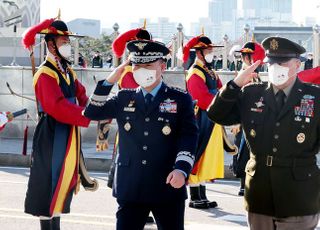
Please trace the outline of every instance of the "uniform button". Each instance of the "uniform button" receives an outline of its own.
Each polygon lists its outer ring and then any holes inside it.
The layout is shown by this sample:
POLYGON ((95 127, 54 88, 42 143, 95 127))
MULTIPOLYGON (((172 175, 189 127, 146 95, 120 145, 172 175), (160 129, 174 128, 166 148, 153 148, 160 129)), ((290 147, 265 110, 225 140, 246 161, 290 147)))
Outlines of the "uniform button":
POLYGON ((148 131, 144 131, 144 136, 148 136, 149 132, 148 134, 148 131))
POLYGON ((146 122, 149 122, 150 120, 149 116, 148 118, 147 116, 145 119, 146 122))
POLYGON ((279 137, 278 133, 277 135, 276 133, 274 136, 274 139, 278 139, 279 137))
POLYGON ((146 151, 148 148, 145 144, 143 147, 143 151, 144 149, 146 151))
POLYGON ((119 162, 118 165, 121 166, 121 162, 119 162))
POLYGON ((276 126, 279 127, 280 126, 280 122, 276 122, 276 126))
POLYGON ((147 161, 146 160, 142 160, 142 164, 145 165, 147 164, 147 161))
POLYGON ((274 153, 277 152, 277 148, 273 148, 272 150, 274 153))

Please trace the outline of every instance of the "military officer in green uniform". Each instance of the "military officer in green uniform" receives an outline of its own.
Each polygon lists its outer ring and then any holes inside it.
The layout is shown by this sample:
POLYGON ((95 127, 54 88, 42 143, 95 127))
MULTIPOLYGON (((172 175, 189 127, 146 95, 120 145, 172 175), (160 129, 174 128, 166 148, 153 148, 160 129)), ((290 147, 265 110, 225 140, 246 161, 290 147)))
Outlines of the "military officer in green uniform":
POLYGON ((319 151, 320 141, 320 90, 319 86, 301 82, 296 76, 300 66, 300 55, 306 51, 303 47, 285 38, 277 37, 268 37, 261 43, 266 51, 266 57, 264 61, 268 63, 268 82, 246 84, 257 74, 253 72, 261 62, 256 62, 224 86, 208 110, 209 117, 214 121, 223 125, 229 125, 241 123, 250 152, 250 158, 246 166, 245 199, 245 205, 248 212, 248 220, 251 230, 287 230, 291 229, 308 230, 315 229, 319 221, 320 199, 320 170, 316 163, 316 155, 319 151))

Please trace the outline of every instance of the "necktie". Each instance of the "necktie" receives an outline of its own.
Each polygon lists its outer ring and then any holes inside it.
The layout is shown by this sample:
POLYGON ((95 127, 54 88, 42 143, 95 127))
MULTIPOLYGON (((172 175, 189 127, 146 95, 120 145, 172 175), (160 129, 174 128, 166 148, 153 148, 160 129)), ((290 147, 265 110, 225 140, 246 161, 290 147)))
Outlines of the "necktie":
POLYGON ((145 95, 145 104, 147 108, 151 103, 153 96, 152 94, 148 93, 145 95))
POLYGON ((280 112, 285 102, 286 95, 285 94, 283 90, 279 90, 276 95, 277 110, 279 114, 279 112, 280 112))

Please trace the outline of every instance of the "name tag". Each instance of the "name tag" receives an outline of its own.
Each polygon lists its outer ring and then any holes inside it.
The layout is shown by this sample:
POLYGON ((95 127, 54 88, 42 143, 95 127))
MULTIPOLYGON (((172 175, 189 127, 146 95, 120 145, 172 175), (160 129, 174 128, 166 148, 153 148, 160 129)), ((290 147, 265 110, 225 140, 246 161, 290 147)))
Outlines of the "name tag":
POLYGON ((134 112, 135 111, 135 107, 124 107, 123 111, 128 112, 134 112))

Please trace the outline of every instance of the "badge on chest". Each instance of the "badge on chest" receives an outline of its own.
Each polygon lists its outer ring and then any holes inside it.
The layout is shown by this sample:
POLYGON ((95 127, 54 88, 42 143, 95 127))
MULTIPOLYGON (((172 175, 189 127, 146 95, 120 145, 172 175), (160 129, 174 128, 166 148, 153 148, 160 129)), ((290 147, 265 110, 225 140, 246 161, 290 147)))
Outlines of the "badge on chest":
POLYGON ((123 111, 126 112, 135 112, 135 105, 134 107, 135 101, 133 100, 131 101, 130 101, 128 105, 125 107, 124 107, 123 111))
POLYGON ((255 106, 249 109, 253 112, 262 113, 263 111, 263 107, 266 105, 263 103, 264 99, 263 97, 260 97, 259 101, 255 102, 254 104, 255 106))
POLYGON ((314 115, 314 99, 315 97, 311 95, 304 95, 300 102, 300 105, 294 107, 295 121, 301 122, 299 121, 304 121, 309 124, 314 115))
POLYGON ((169 98, 165 100, 161 103, 160 103, 159 107, 159 111, 162 113, 177 113, 177 102, 176 104, 175 100, 172 100, 169 98))

